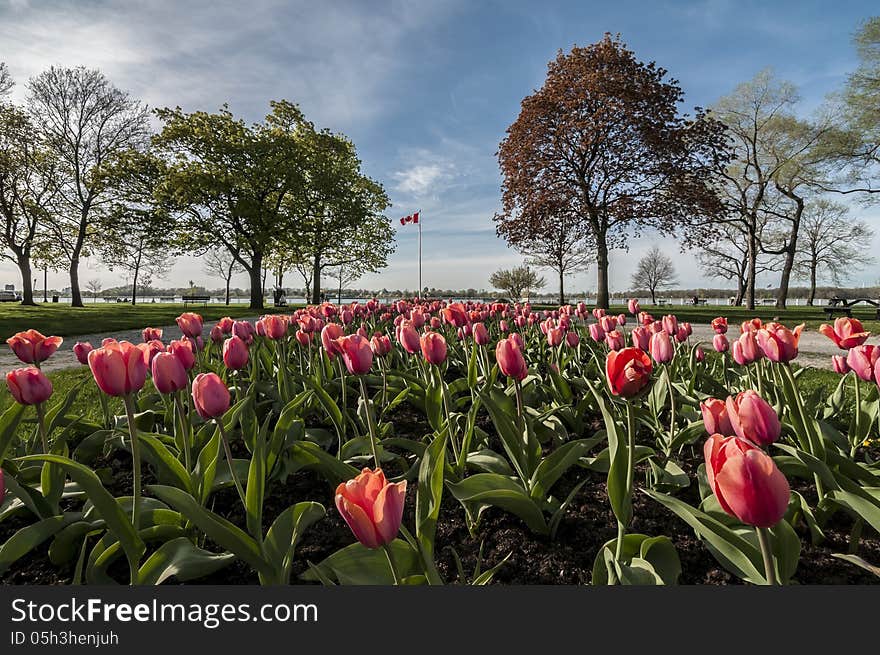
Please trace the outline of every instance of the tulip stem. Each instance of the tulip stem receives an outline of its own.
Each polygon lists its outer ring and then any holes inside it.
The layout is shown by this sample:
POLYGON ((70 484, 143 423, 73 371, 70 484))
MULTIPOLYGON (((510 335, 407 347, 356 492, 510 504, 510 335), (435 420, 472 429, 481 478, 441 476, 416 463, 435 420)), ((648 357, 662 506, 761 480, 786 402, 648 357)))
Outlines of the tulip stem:
POLYGON ((221 418, 214 419, 221 434, 221 439, 223 443, 225 455, 231 476, 238 493, 243 504, 246 504, 246 496, 242 485, 234 468, 232 453, 223 423, 221 418))
POLYGON ((132 523, 135 531, 139 530, 140 501, 141 497, 141 464, 138 434, 134 415, 135 411, 134 403, 131 394, 125 394, 123 398, 126 413, 130 436, 133 471, 133 490, 132 523))
POLYGON ((174 393, 174 403, 178 414, 180 430, 180 439, 184 453, 185 466, 188 474, 192 472, 190 437, 187 419, 183 404, 180 397, 180 392, 174 393))
POLYGON ((378 454, 376 428, 374 421, 372 406, 366 384, 363 376, 359 376, 361 394, 364 402, 364 408, 366 415, 370 442, 375 468, 381 468, 381 466, 378 454))
POLYGON ((853 431, 850 453, 850 458, 855 459, 859 443, 859 436, 861 432, 860 420, 861 398, 861 389, 858 375, 852 370, 855 401, 854 408, 853 431))
MULTIPOLYGON (((674 438, 675 434, 676 416, 675 390, 672 382, 671 375, 668 365, 667 364, 666 377, 667 387, 670 399, 670 413, 669 436, 668 444, 665 455, 669 456, 674 438)), ((628 408, 628 421, 630 411, 628 408)))
POLYGON ((45 422, 45 410, 44 403, 37 403, 35 406, 38 422, 38 428, 42 444, 44 454, 50 454, 49 445, 45 422))
POLYGON ((514 379, 515 397, 516 398, 517 414, 521 424, 523 420, 523 404, 521 384, 518 379, 514 379))
POLYGON ((768 585, 774 586, 778 584, 776 576, 775 566, 773 560, 772 552, 770 546, 770 538, 768 528, 755 527, 764 563, 766 580, 768 585))
POLYGON ((393 551, 390 544, 383 544, 382 548, 385 554, 391 571, 395 586, 401 586, 401 578, 397 568, 396 562, 393 553, 393 551))

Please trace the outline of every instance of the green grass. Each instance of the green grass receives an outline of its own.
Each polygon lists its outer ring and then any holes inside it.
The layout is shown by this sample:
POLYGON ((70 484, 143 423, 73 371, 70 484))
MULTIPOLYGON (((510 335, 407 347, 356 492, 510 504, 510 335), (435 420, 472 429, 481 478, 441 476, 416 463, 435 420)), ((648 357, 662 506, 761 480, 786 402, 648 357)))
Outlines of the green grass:
POLYGON ((280 311, 289 312, 294 308, 275 309, 270 306, 263 310, 250 309, 247 304, 212 304, 205 307, 197 306, 184 309, 183 304, 167 303, 149 303, 135 306, 113 303, 87 304, 82 308, 74 308, 66 304, 39 304, 35 306, 24 306, 17 304, 0 304, 0 336, 4 341, 17 332, 31 328, 36 329, 46 335, 67 336, 107 332, 173 324, 176 317, 184 311, 198 312, 207 321, 213 321, 225 316, 240 317, 280 311))
MULTIPOLYGON (((62 401, 75 386, 81 385, 80 391, 73 405, 71 412, 87 420, 100 423, 102 419, 102 413, 99 396, 99 391, 96 385, 92 380, 92 376, 88 367, 83 366, 75 368, 70 368, 46 373, 53 385, 53 395, 49 401, 49 405, 62 401)), ((14 401, 5 384, 0 389, 0 413, 6 410, 14 401)), ((117 398, 109 398, 110 408, 114 414, 120 414, 124 411, 121 400, 117 398)), ((25 413, 24 420, 30 422, 35 418, 34 410, 30 408, 25 413)))

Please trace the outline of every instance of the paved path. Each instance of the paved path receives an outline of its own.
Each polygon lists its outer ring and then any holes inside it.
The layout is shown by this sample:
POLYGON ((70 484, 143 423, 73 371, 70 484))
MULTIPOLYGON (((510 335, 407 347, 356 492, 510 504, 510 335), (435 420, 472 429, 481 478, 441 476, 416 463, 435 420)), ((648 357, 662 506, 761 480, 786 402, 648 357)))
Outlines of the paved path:
MULTIPOLYGON (((47 371, 76 367, 80 366, 72 350, 73 346, 79 341, 90 342, 93 346, 98 347, 104 338, 110 337, 120 340, 127 340, 133 343, 142 343, 142 328, 112 332, 64 337, 64 341, 57 351, 46 361, 41 364, 42 370, 47 371)), ((12 352, 8 345, 0 342, 0 371, 4 376, 10 370, 25 366, 12 352)), ((182 333, 176 324, 160 326, 163 330, 163 340, 166 344, 171 340, 181 337, 182 333)), ((257 321, 258 316, 251 317, 240 317, 235 320, 257 321)), ((205 322, 206 328, 204 335, 207 339, 207 328, 213 326, 216 321, 205 322)))

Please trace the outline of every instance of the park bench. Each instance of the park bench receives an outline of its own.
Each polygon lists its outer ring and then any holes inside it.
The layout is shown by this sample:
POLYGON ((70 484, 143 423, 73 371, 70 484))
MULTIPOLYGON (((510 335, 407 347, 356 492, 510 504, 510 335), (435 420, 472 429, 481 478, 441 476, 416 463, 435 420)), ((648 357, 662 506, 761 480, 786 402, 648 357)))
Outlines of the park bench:
POLYGON ((777 301, 773 298, 764 298, 760 300, 760 304, 763 305, 776 305, 777 301))
POLYGON ((211 296, 205 295, 185 295, 181 297, 185 308, 186 307, 191 304, 201 304, 206 307, 208 303, 211 299, 211 296))
POLYGON ((659 298, 661 299, 657 299, 657 305, 660 306, 670 305, 671 301, 668 299, 659 298))
POLYGON ((867 298, 857 298, 849 300, 835 296, 830 299, 828 304, 823 308, 826 315, 830 321, 836 313, 843 314, 851 318, 852 314, 852 307, 859 303, 864 303, 876 307, 876 319, 880 321, 880 300, 876 300, 867 298))

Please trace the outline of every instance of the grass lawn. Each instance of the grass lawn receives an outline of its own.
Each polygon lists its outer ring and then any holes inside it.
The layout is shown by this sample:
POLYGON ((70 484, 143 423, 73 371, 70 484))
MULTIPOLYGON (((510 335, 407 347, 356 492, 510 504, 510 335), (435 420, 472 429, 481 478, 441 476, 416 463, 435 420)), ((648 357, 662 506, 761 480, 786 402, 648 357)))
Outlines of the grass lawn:
MULTIPOLYGON (((657 319, 666 314, 674 314, 681 320, 697 324, 708 324, 717 316, 726 316, 732 327, 757 316, 764 321, 777 320, 791 327, 804 322, 810 330, 815 330, 823 323, 834 322, 828 320, 821 306, 794 306, 781 311, 772 306, 758 306, 753 311, 743 307, 721 306, 701 306, 683 305, 659 306, 643 305, 642 309, 652 314, 657 319)), ((866 330, 875 333, 880 332, 880 321, 876 321, 876 310, 872 307, 858 307, 853 310, 853 317, 862 321, 866 330)), ((610 313, 628 313, 625 306, 612 306, 610 313)))
MULTIPOLYGON (((0 337, 4 341, 18 331, 34 328, 46 335, 68 336, 173 324, 176 317, 185 311, 182 303, 150 303, 134 305, 117 303, 86 303, 86 307, 74 308, 67 304, 41 303, 35 306, 23 306, 17 303, 5 303, 0 306, 0 337)), ((213 321, 225 316, 238 317, 277 312, 291 312, 293 308, 276 309, 270 306, 262 310, 254 310, 243 304, 210 304, 206 307, 190 306, 185 310, 199 313, 207 321, 213 321)))

